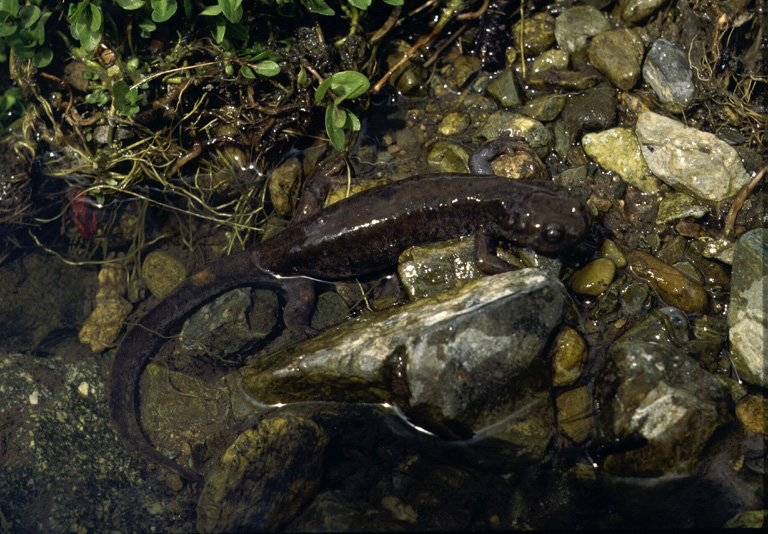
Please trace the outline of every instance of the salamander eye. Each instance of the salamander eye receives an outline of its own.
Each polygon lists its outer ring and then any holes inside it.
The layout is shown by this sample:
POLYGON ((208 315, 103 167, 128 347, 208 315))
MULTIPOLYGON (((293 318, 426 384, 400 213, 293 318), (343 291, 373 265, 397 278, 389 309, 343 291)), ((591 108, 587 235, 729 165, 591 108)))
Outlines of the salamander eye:
POLYGON ((547 242, 551 244, 557 244, 561 242, 565 236, 565 232, 561 228, 557 227, 551 227, 546 229, 543 235, 543 239, 547 242))

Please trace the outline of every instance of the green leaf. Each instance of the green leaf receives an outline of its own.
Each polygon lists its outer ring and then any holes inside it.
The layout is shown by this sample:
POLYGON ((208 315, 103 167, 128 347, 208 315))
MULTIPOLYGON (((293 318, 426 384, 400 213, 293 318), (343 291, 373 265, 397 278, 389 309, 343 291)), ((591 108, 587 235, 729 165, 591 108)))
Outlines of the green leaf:
POLYGON ((141 30, 147 34, 151 34, 155 30, 157 26, 151 19, 147 18, 143 18, 139 20, 138 25, 141 30))
POLYGON ((209 20, 209 24, 211 28, 211 32, 217 44, 221 44, 224 38, 226 30, 226 20, 223 16, 219 15, 209 20))
POLYGON ((51 63, 53 58, 53 54, 52 50, 46 47, 42 47, 37 50, 34 55, 33 62, 34 66, 39 69, 47 66, 51 63))
POLYGON ((240 74, 243 78, 250 79, 254 79, 256 78, 256 74, 254 72, 250 67, 246 66, 242 66, 240 70, 240 74))
POLYGON ((242 0, 218 0, 218 5, 221 9, 222 13, 230 23, 237 24, 242 18, 243 13, 242 4, 242 0))
POLYGON ((200 15, 205 16, 214 16, 219 15, 223 12, 222 11, 221 7, 218 5, 214 6, 211 6, 207 7, 200 12, 200 15))
POLYGON ((127 10, 134 10, 139 9, 145 5, 146 0, 116 0, 116 2, 122 9, 127 10))
POLYGON ((332 115, 331 119, 334 127, 338 129, 342 129, 347 121, 345 108, 340 108, 336 106, 331 106, 332 110, 332 115))
POLYGON ((41 12, 38 6, 26 5, 20 10, 19 15, 20 20, 22 29, 28 29, 39 19, 41 12))
POLYGON ((124 115, 129 116, 138 113, 140 107, 135 103, 139 100, 138 89, 131 89, 125 81, 119 80, 112 85, 113 102, 116 110, 124 115))
POLYGON ((315 96, 315 104, 319 104, 324 98, 327 91, 330 87, 331 83, 331 77, 327 77, 324 81, 320 83, 316 91, 315 96))
POLYGON ((249 34, 247 27, 240 23, 235 24, 227 23, 227 29, 226 31, 228 38, 244 41, 248 40, 249 34))
POLYGON ((85 50, 90 51, 94 50, 101 40, 101 31, 94 32, 89 29, 87 19, 82 19, 72 26, 71 31, 73 36, 80 41, 81 45, 85 50))
POLYGON ((177 0, 151 0, 152 14, 151 16, 153 21, 157 23, 161 23, 170 19, 175 13, 177 9, 177 0))
POLYGON ((333 146, 339 151, 343 150, 345 143, 345 136, 343 131, 341 128, 337 128, 334 124, 334 119, 335 111, 339 110, 333 106, 328 106, 326 109, 325 120, 326 132, 333 146))
POLYGON ((349 110, 345 110, 346 112, 346 121, 344 125, 345 130, 355 131, 359 131, 361 127, 361 124, 358 118, 349 110))
POLYGON ((89 28, 92 32, 100 32, 102 24, 102 12, 100 7, 91 3, 90 8, 91 16, 91 20, 89 28))
POLYGON ((335 15, 335 11, 322 0, 301 0, 302 5, 311 13, 314 13, 322 15, 331 16, 335 15))
POLYGON ((348 3, 354 7, 360 10, 367 10, 368 6, 369 8, 373 0, 348 0, 348 3))
POLYGON ((404 1, 405 0, 383 0, 386 4, 394 6, 399 6, 403 5, 404 1))
POLYGON ((320 103, 324 97, 329 88, 333 94, 334 103, 338 104, 345 99, 351 99, 361 95, 367 91, 370 86, 369 80, 361 73, 354 71, 345 71, 333 74, 321 83, 316 92, 315 99, 316 103, 320 103))
POLYGON ((276 62, 269 60, 265 60, 253 65, 254 70, 259 74, 266 77, 271 77, 277 75, 280 71, 280 67, 276 62))
POLYGON ((0 37, 5 37, 15 34, 17 29, 17 26, 15 22, 9 23, 0 23, 0 37))
POLYGON ((9 14, 14 17, 18 14, 19 10, 19 5, 18 0, 0 0, 0 13, 5 13, 9 14))

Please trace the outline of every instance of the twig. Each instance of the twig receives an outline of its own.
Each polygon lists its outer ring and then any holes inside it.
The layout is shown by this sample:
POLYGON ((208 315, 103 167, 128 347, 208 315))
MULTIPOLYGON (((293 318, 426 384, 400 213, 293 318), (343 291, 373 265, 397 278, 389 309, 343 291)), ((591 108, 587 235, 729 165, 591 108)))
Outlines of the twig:
POLYGON ((764 165, 746 186, 744 186, 734 200, 728 213, 725 219, 724 231, 726 236, 730 236, 733 232, 736 218, 748 195, 753 191, 765 174, 768 169, 768 165, 764 165))

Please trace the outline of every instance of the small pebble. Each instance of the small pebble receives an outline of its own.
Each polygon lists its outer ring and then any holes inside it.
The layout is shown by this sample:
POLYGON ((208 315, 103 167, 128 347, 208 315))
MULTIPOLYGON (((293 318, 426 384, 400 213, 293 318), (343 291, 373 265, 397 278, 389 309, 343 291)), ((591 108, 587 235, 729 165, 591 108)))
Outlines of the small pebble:
POLYGON ((707 295, 701 285, 693 281, 672 266, 661 261, 649 254, 641 251, 634 251, 628 254, 629 264, 634 274, 640 278, 649 282, 659 295, 668 305, 676 307, 685 312, 695 313, 704 311, 707 306, 707 295))
POLYGON ((610 284, 614 278, 616 267, 615 263, 611 259, 605 258, 598 258, 580 269, 574 273, 571 279, 571 285, 575 292, 585 295, 594 296, 600 295, 610 284))

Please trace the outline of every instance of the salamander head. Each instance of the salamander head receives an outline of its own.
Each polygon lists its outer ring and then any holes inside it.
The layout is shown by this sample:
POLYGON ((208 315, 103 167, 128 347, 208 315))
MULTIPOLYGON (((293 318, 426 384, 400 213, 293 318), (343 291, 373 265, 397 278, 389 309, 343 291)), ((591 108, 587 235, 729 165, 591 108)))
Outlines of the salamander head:
POLYGON ((512 214, 506 228, 500 228, 500 236, 520 246, 530 248, 540 253, 551 255, 556 255, 574 246, 584 238, 589 228, 589 221, 584 204, 576 198, 566 195, 561 191, 539 191, 531 194, 527 208, 518 213, 512 214))

